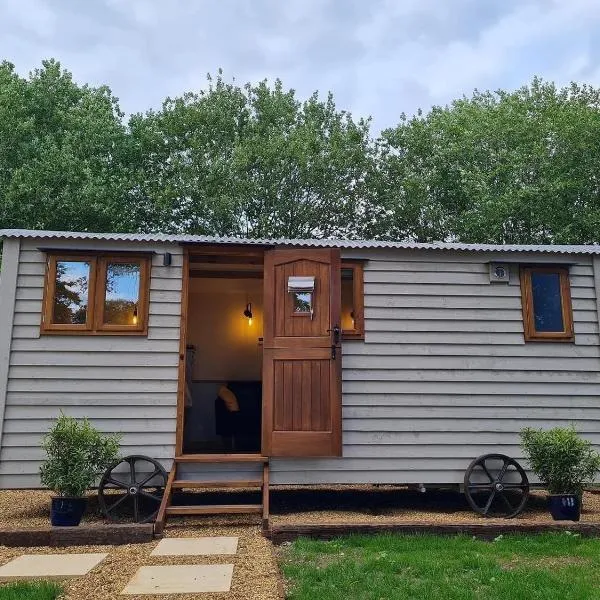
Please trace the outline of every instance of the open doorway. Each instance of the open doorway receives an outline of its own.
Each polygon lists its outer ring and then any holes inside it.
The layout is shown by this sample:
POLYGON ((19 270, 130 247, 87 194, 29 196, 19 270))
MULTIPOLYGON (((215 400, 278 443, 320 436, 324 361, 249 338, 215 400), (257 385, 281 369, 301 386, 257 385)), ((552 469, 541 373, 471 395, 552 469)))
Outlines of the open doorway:
POLYGON ((218 253, 190 254, 186 343, 186 366, 183 429, 183 454, 234 453, 261 453, 263 338, 263 253, 252 252, 224 253, 222 247, 218 253))

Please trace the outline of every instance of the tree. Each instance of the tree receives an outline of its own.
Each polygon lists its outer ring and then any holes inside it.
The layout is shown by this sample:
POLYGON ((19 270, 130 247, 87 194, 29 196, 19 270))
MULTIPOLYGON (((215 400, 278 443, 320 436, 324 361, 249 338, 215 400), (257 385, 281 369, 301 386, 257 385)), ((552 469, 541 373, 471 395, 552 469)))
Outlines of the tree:
POLYGON ((26 79, 16 75, 13 64, 0 62, 0 227, 105 231, 125 231, 136 227, 129 210, 128 137, 117 102, 107 87, 94 88, 77 85, 67 71, 62 70, 58 62, 49 59, 26 79))
POLYGON ((280 80, 270 87, 266 82, 242 87, 224 82, 220 73, 216 79, 209 78, 208 90, 165 101, 162 110, 132 117, 130 127, 137 158, 135 191, 139 219, 144 228, 209 234, 257 237, 350 237, 359 235, 368 210, 368 187, 374 166, 374 145, 370 137, 368 120, 354 121, 346 111, 337 111, 331 93, 324 102, 315 93, 305 102, 298 101, 293 90, 284 90, 280 80))
POLYGON ((371 235, 426 241, 448 239, 470 242, 509 243, 596 243, 600 241, 600 212, 599 189, 600 155, 597 148, 600 137, 600 90, 575 84, 559 90, 552 84, 535 78, 531 85, 512 92, 475 92, 472 97, 457 100, 447 107, 435 107, 427 114, 419 113, 410 119, 404 116, 397 127, 384 132, 380 143, 382 156, 378 182, 378 206, 383 217, 371 229, 371 235))

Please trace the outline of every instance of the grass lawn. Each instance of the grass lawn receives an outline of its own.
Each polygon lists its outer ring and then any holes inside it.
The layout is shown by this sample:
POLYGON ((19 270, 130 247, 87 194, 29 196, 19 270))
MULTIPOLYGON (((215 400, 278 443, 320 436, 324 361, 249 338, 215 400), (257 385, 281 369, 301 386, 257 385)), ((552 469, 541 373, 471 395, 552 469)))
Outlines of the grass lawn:
POLYGON ((25 582, 17 582, 0 587, 0 600, 54 600, 58 598, 62 591, 61 585, 51 582, 35 582, 31 583, 25 582))
POLYGON ((281 565, 286 582, 288 600, 402 600, 407 599, 434 600, 575 600, 600 599, 600 539, 586 539, 566 532, 533 536, 501 536, 494 542, 474 540, 470 537, 404 536, 397 535, 355 536, 326 542, 299 540, 281 551, 281 565))

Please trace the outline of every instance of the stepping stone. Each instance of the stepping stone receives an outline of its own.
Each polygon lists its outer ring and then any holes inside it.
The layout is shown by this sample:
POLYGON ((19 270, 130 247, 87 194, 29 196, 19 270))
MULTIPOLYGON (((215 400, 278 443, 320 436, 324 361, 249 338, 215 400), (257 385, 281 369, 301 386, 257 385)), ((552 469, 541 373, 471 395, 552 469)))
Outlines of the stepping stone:
POLYGON ((61 579, 85 575, 106 557, 107 553, 77 553, 73 554, 36 554, 22 555, 0 567, 0 581, 7 581, 42 578, 47 579, 61 579))
POLYGON ((212 565, 187 565, 165 566, 141 566, 120 595, 190 594, 212 592, 226 592, 230 590, 234 564, 216 564, 212 565))
POLYGON ((237 551, 238 541, 238 537, 215 536, 215 537, 173 538, 163 538, 150 554, 153 556, 189 556, 212 555, 235 555, 237 551))

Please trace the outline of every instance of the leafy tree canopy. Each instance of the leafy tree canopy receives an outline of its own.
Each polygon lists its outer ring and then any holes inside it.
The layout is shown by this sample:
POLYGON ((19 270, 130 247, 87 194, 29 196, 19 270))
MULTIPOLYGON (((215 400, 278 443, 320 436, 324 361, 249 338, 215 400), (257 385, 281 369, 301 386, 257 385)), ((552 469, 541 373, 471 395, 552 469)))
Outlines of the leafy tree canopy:
POLYGON ((128 189, 126 150, 129 138, 116 101, 107 87, 95 88, 76 85, 69 73, 61 69, 59 63, 49 59, 26 79, 16 75, 13 64, 0 62, 0 227, 12 227, 62 230, 129 230, 136 225, 131 221, 127 208, 128 189))
POLYGON ((255 237, 361 237, 503 243, 590 243, 600 241, 599 175, 600 171, 600 90, 575 84, 562 89, 538 79, 517 91, 479 92, 412 117, 401 116, 399 124, 373 139, 369 122, 337 108, 331 95, 300 100, 280 82, 239 85, 209 76, 206 90, 166 100, 161 109, 134 115, 126 122, 109 88, 81 86, 52 59, 23 79, 9 62, 0 63, 0 226, 50 229, 184 232, 255 237))
POLYGON ((511 243, 591 243, 600 241, 599 175, 600 171, 600 90, 575 84, 559 90, 553 84, 534 79, 531 85, 512 92, 475 92, 471 98, 463 98, 444 108, 435 107, 427 114, 420 113, 411 118, 403 116, 399 125, 383 133, 381 143, 381 173, 379 181, 380 208, 385 215, 372 230, 376 236, 425 240, 457 239, 466 242, 511 243))

